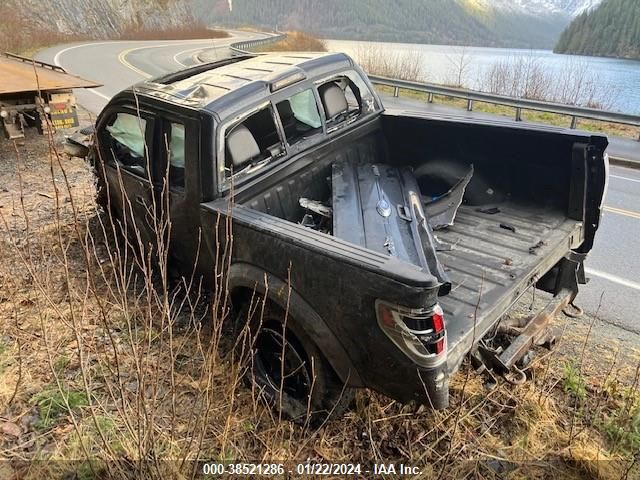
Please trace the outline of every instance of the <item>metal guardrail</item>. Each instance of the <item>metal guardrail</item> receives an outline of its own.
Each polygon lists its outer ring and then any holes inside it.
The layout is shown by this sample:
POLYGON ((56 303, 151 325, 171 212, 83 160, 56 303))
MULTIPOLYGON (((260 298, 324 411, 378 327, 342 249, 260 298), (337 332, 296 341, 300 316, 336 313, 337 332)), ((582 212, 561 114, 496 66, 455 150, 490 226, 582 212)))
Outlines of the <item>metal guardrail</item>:
POLYGON ((232 55, 245 55, 255 53, 250 51, 251 48, 253 48, 277 42, 285 38, 286 38, 286 34, 274 34, 271 36, 259 39, 240 42, 232 43, 229 47, 232 52, 232 55))
POLYGON ((515 121, 522 121, 522 110, 532 110, 571 116, 571 129, 577 128, 577 119, 582 118, 621 124, 636 126, 640 127, 640 116, 583 107, 574 106, 543 101, 518 98, 434 84, 394 79, 380 76, 370 75, 370 80, 375 84, 393 87, 393 96, 398 98, 400 89, 422 92, 428 94, 427 101, 433 103, 435 95, 439 95, 465 99, 467 103, 467 110, 472 112, 474 101, 506 106, 515 108, 515 121))

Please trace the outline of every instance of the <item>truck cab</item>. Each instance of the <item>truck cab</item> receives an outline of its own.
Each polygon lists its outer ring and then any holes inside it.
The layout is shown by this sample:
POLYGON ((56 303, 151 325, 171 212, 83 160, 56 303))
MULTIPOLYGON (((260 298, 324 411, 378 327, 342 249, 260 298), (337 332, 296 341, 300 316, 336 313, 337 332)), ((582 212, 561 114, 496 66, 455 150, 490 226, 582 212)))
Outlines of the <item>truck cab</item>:
POLYGON ((139 84, 113 98, 97 120, 94 146, 90 154, 98 179, 98 200, 122 231, 147 251, 166 249, 172 270, 186 276, 196 274, 232 306, 219 314, 232 320, 240 349, 250 361, 249 376, 269 401, 292 419, 322 419, 345 409, 355 388, 368 387, 401 401, 419 401, 439 409, 448 406, 448 380, 467 355, 495 370, 513 375, 529 347, 549 341, 548 317, 573 300, 584 280, 583 261, 593 243, 606 183, 606 138, 557 128, 473 120, 403 111, 386 111, 363 71, 345 54, 286 53, 234 58, 202 65, 139 84), (509 307, 530 288, 539 288, 555 295, 544 312, 531 318, 505 346, 492 343, 509 307))

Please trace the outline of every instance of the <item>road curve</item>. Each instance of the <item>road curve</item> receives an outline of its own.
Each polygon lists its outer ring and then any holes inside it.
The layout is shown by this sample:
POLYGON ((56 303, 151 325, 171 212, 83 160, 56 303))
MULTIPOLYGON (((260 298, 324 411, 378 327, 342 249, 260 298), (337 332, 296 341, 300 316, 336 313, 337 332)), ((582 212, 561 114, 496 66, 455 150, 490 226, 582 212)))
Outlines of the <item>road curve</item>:
POLYGON ((164 41, 114 41, 77 43, 54 47, 42 51, 35 57, 39 60, 61 66, 70 72, 85 78, 98 81, 105 86, 96 89, 75 91, 76 96, 80 104, 94 114, 98 114, 112 96, 131 85, 147 78, 178 70, 194 63, 194 56, 198 51, 207 50, 217 52, 221 59, 229 55, 229 43, 256 38, 262 38, 263 34, 238 31, 230 31, 231 37, 220 39, 164 41))
MULTIPOLYGON (((631 332, 640 333, 640 321, 636 318, 640 308, 640 205, 640 171, 619 167, 612 167, 604 214, 594 248, 586 262, 587 272, 591 280, 588 285, 583 287, 577 301, 589 314, 598 311, 599 318, 631 332)), ((212 49, 219 52, 220 58, 228 55, 228 44, 257 35, 244 32, 232 32, 233 38, 209 40, 134 42, 128 41, 81 43, 50 48, 38 54, 37 59, 62 66, 70 72, 103 83, 103 87, 89 91, 76 91, 79 103, 96 115, 111 97, 121 90, 143 79, 173 71, 194 63, 194 55, 201 50, 212 49)), ((425 111, 436 108, 440 110, 447 107, 434 107, 415 100, 390 98, 384 98, 386 105, 396 108, 425 111)), ((468 114, 452 108, 451 113, 459 116, 468 114)), ((627 144, 628 148, 635 152, 634 144, 627 144)), ((474 116, 484 116, 473 112, 474 116)))

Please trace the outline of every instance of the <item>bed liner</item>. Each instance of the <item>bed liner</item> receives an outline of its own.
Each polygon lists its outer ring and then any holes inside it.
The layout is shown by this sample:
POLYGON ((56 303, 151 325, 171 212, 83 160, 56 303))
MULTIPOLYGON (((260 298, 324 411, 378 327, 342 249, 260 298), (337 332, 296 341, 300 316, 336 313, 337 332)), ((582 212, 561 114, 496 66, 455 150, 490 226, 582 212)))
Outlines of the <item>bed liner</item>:
POLYGON ((483 213, 476 207, 464 205, 459 208, 454 226, 436 233, 441 242, 452 245, 451 250, 437 253, 452 282, 452 288, 450 294, 439 299, 445 314, 451 359, 455 365, 460 361, 455 352, 469 347, 474 339, 479 340, 494 323, 495 317, 503 312, 538 279, 565 255, 568 248, 578 246, 582 237, 582 222, 567 218, 562 212, 545 210, 512 203, 498 205, 499 212, 492 214, 483 213), (503 228, 499 224, 513 227, 515 231, 503 228))

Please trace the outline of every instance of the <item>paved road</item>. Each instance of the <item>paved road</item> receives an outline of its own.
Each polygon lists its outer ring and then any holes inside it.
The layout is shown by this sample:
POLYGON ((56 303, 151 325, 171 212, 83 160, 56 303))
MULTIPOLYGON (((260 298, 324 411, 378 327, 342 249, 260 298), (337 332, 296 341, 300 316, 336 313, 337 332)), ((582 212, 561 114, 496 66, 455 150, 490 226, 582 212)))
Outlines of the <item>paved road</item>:
POLYGON ((250 33, 239 31, 231 31, 231 37, 222 39, 175 41, 119 41, 79 43, 49 48, 39 53, 36 59, 64 67, 68 72, 102 83, 103 87, 86 91, 80 90, 75 91, 78 102, 91 112, 97 115, 112 96, 131 85, 147 78, 178 70, 194 63, 194 56, 200 51, 207 50, 224 58, 230 55, 228 44, 252 38, 261 38, 261 34, 250 33))
MULTIPOLYGON (((578 301, 588 312, 594 313, 603 294, 600 318, 630 331, 640 333, 640 321, 637 316, 640 311, 640 171, 619 167, 612 167, 605 212, 595 246, 587 261, 588 273, 592 281, 581 290, 578 301)), ((103 83, 104 87, 91 91, 77 92, 78 101, 96 115, 111 97, 122 89, 149 76, 153 76, 176 70, 194 62, 194 55, 200 51, 213 48, 222 57, 228 55, 228 44, 250 34, 243 32, 233 32, 236 38, 204 41, 199 40, 166 42, 106 42, 70 45, 48 49, 38 55, 38 59, 56 63, 71 72, 103 83)), ((391 97, 385 99, 388 106, 396 108, 443 111, 457 115, 472 115, 477 118, 491 116, 487 114, 472 112, 406 99, 395 99, 391 97)), ((613 140, 611 154, 640 159, 640 144, 630 141, 613 140)))

